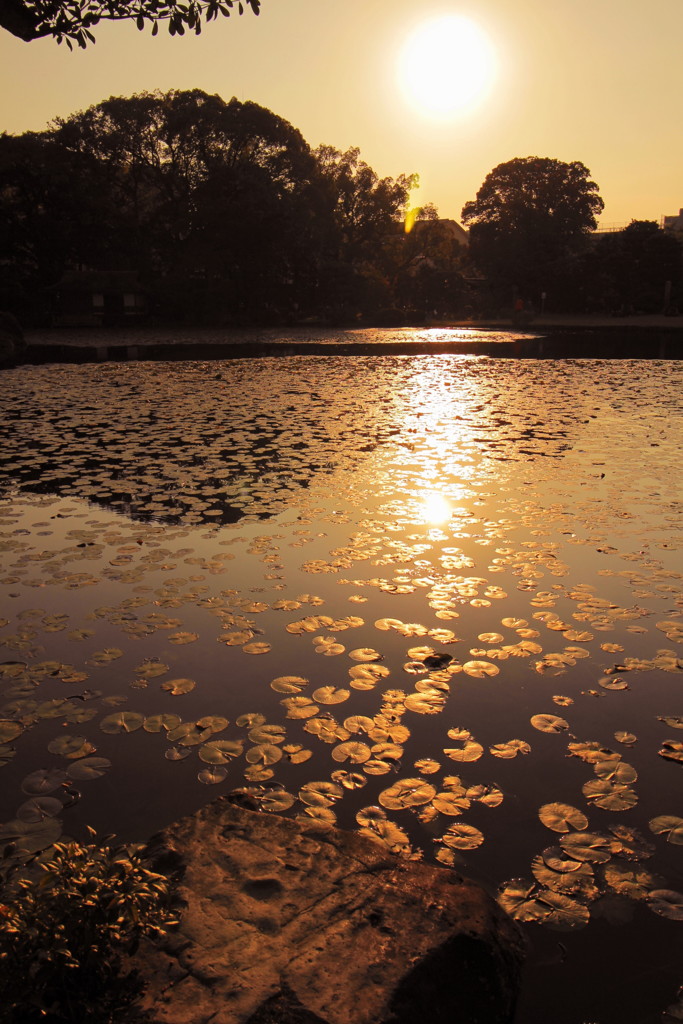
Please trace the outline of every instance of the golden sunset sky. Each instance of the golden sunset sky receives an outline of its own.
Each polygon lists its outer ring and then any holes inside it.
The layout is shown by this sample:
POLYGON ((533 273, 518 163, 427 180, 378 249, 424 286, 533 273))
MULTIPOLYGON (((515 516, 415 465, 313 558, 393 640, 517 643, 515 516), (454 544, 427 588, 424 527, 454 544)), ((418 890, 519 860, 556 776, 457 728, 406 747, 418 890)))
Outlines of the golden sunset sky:
MULTIPOLYGON (((200 37, 170 38, 164 26, 155 39, 130 23, 101 23, 96 30, 97 44, 71 52, 50 39, 24 43, 0 29, 0 129, 12 133, 43 129, 52 118, 87 108, 110 96, 127 96, 139 91, 195 88, 264 105, 297 127, 312 146, 325 142, 339 149, 358 146, 364 159, 382 176, 418 172, 422 184, 414 203, 435 202, 442 216, 459 219, 463 204, 474 197, 486 174, 501 161, 532 155, 582 161, 590 170, 605 202, 602 224, 626 224, 633 218, 656 220, 683 207, 683 131, 681 127, 683 11, 682 0, 514 0, 265 0, 258 19, 249 11, 207 25, 200 37), (467 18, 484 36, 493 55, 494 80, 481 98, 461 109, 437 113, 411 102, 399 60, 409 38, 426 22, 448 15, 467 18)), ((461 69, 465 81, 475 76, 484 58, 468 41, 448 46, 452 70, 461 69)), ((415 49, 418 81, 449 62, 435 50, 435 59, 427 62, 415 49)), ((426 88, 421 102, 438 106, 439 78, 426 88)))

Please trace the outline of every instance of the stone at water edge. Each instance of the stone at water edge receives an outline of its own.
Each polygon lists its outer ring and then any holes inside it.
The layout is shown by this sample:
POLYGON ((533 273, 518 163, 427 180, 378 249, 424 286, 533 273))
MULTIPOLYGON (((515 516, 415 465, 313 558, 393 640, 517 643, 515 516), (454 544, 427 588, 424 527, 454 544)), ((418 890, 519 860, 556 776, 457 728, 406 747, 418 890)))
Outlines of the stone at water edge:
POLYGON ((156 1024, 505 1024, 512 1020, 523 955, 523 940, 517 926, 484 890, 448 869, 396 858, 380 843, 352 833, 247 810, 221 798, 151 839, 147 850, 157 870, 178 876, 180 897, 185 903, 178 931, 169 936, 161 950, 145 945, 136 963, 148 988, 141 1003, 156 1024))

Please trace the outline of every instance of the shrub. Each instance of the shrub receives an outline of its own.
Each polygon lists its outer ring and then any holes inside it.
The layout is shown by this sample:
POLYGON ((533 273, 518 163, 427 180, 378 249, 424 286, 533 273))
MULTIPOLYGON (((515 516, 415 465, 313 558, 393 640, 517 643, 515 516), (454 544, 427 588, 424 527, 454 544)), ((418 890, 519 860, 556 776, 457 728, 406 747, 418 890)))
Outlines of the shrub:
MULTIPOLYGON (((141 987, 135 972, 122 973, 123 957, 135 953, 141 936, 159 937, 176 922, 171 911, 171 895, 168 879, 145 868, 141 846, 126 845, 111 847, 102 844, 56 843, 29 865, 19 865, 9 869, 0 900, 0 1024, 31 1024, 35 1021, 109 1024, 130 1019, 131 1007, 141 987)), ((96 838, 94 830, 88 829, 91 840, 96 838)))

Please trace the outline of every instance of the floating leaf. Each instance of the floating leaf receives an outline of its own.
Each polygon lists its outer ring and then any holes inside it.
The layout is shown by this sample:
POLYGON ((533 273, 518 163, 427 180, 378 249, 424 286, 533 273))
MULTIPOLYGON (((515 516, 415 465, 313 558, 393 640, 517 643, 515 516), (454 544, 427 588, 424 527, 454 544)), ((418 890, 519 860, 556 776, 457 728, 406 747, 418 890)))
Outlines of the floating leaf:
POLYGON ((626 762, 609 759, 605 759, 594 764, 594 771, 598 778, 612 782, 624 784, 629 784, 634 782, 638 779, 638 774, 635 768, 626 762))
POLYGON ((665 740, 658 752, 659 756, 665 759, 674 761, 683 764, 683 742, 675 740, 665 740))
POLYGON ((456 849, 474 849, 479 847, 484 841, 484 836, 479 830, 472 826, 461 824, 453 824, 442 837, 441 841, 448 847, 456 849))
POLYGON ((585 832, 575 832, 565 836, 560 841, 560 845, 567 855, 576 860, 593 864, 606 863, 611 857, 608 840, 604 837, 593 833, 585 832))
POLYGON ((398 781, 388 788, 382 791, 379 796, 379 803, 384 807, 391 809, 400 809, 419 806, 429 803, 437 793, 435 787, 418 778, 410 778, 398 781))
POLYGON ((195 722, 182 723, 167 733, 167 739, 172 743, 178 743, 183 747, 187 747, 196 746, 206 741, 208 737, 212 734, 210 729, 202 728, 195 722))
POLYGON ((576 860, 563 851, 560 846, 553 846, 544 849, 541 856, 544 864, 554 872, 563 874, 576 872, 581 866, 581 862, 576 860))
POLYGON ((605 881, 614 891, 631 899, 640 900, 645 899, 649 891, 658 885, 661 880, 656 879, 651 873, 641 867, 613 861, 605 866, 604 871, 605 881))
POLYGON ((366 774, 373 775, 382 775, 391 771, 392 765, 387 762, 380 759, 372 759, 372 758, 363 764, 363 770, 366 774))
POLYGON ((75 762, 67 768, 67 772, 70 779, 79 781, 92 779, 100 777, 106 773, 111 766, 111 762, 107 758, 101 757, 85 757, 75 762))
POLYGON ((34 797, 21 804, 17 811, 17 818, 22 821, 27 822, 39 822, 47 818, 57 817, 64 809, 64 805, 61 800, 51 797, 34 797))
POLYGON ((635 828, 622 825, 611 825, 609 830, 615 838, 610 843, 611 852, 625 859, 635 861, 646 859, 652 856, 655 851, 655 846, 651 843, 635 828))
POLYGON ((462 812, 470 807, 471 801, 464 793, 460 794, 451 790, 447 790, 436 794, 432 802, 435 809, 440 813, 449 816, 459 816, 462 812))
POLYGON ((286 730, 282 725, 264 723, 256 726, 249 730, 248 736, 252 743, 271 743, 278 744, 283 743, 286 737, 286 730))
POLYGON ((498 896, 498 901, 505 911, 516 920, 524 922, 540 921, 549 916, 551 909, 549 905, 540 903, 535 899, 538 891, 534 882, 519 878, 508 881, 500 890, 498 896))
POLYGON ((582 791, 587 800, 602 808, 613 812, 626 810, 636 805, 638 798, 634 791, 625 785, 610 782, 604 779, 595 779, 583 784, 582 791))
POLYGON ((144 723, 144 716, 140 713, 129 711, 114 712, 102 719, 99 726, 102 731, 107 734, 130 733, 135 731, 142 727, 144 723))
POLYGON ((28 822, 17 819, 0 825, 0 849, 11 844, 13 849, 13 856, 24 856, 39 852, 58 840, 62 830, 61 822, 53 817, 46 817, 36 822, 28 822))
POLYGON ((543 890, 537 897, 539 903, 550 908, 550 914, 542 920, 543 925, 559 931, 572 931, 583 927, 588 923, 590 915, 588 909, 582 904, 563 893, 550 890, 543 890))
POLYGON ((331 753, 334 760, 340 762, 350 761, 359 764, 367 762, 371 756, 370 748, 366 744, 356 741, 346 741, 334 747, 331 753))
POLYGON ((203 744, 200 748, 198 752, 199 759, 206 763, 216 765, 222 765, 228 763, 233 759, 240 756, 243 751, 243 742, 240 740, 216 740, 203 744))
POLYGON ((165 759, 172 761, 178 761, 183 760, 188 757, 191 751, 189 749, 172 746, 165 751, 165 759))
POLYGON ((647 898, 648 905, 655 913, 673 920, 683 920, 683 894, 672 890, 664 889, 657 889, 650 892, 647 898))
POLYGON ((299 799, 305 804, 318 807, 322 806, 327 807, 332 806, 343 794, 343 790, 341 786, 334 782, 329 782, 321 781, 319 782, 310 782, 301 787, 299 794, 299 799))
POLYGON ((617 676, 605 676, 599 680, 599 685, 605 689, 617 691, 630 689, 629 683, 617 676))
POLYGON ((543 805, 539 810, 538 814, 541 821, 545 826, 559 833, 566 833, 573 829, 578 831, 586 829, 588 825, 588 820, 582 812, 574 807, 564 803, 556 802, 543 805))
POLYGON ((190 692, 195 688, 196 684, 194 680, 187 678, 179 678, 170 680, 161 683, 161 689, 173 695, 182 695, 190 692))
POLYGON ((606 759, 620 760, 621 756, 620 754, 603 747, 597 741, 589 741, 587 742, 573 742, 568 744, 568 749, 571 755, 578 757, 585 762, 594 764, 606 759))
POLYGON ((312 699, 320 704, 327 705, 332 705, 344 702, 350 697, 350 690, 339 688, 332 686, 322 686, 313 691, 312 695, 312 699))
POLYGON ((367 778, 359 773, 345 771, 340 769, 335 771, 331 775, 331 779, 345 788, 350 790, 362 788, 367 784, 367 778))
MULTIPOLYGON (((251 728, 258 725, 264 724, 266 721, 266 717, 260 713, 247 713, 240 716, 236 720, 236 725, 241 728, 251 728)), ((283 700, 281 703, 286 704, 283 700)))
POLYGON ((558 733, 569 728, 568 722, 560 717, 549 714, 536 714, 530 720, 532 726, 537 730, 548 733, 558 733))
POLYGON ((177 632, 168 636, 168 642, 177 645, 185 645, 196 641, 199 637, 198 633, 188 632, 177 632))
POLYGON ((637 738, 635 734, 625 731, 615 731, 614 736, 616 741, 630 747, 637 742, 637 738))
POLYGON ((290 719, 305 719, 310 718, 317 714, 319 710, 319 706, 314 703, 310 698, 303 696, 296 696, 283 699, 281 702, 286 709, 286 717, 290 719))
POLYGON ((494 784, 490 785, 478 785, 469 787, 466 792, 467 798, 478 802, 490 807, 495 807, 500 805, 504 799, 504 795, 501 789, 494 784))
POLYGON ((506 759, 514 758, 518 754, 526 754, 530 753, 531 749, 530 745, 525 741, 514 739, 508 742, 494 745, 489 748, 490 753, 494 756, 506 759))
POLYGON ((359 648, 349 652, 349 656, 352 660, 360 662, 377 662, 382 660, 382 655, 374 649, 370 648, 359 648))
POLYGON ((434 714, 440 712, 443 708, 445 704, 445 697, 443 693, 433 690, 429 692, 419 692, 408 695, 405 699, 405 705, 406 709, 412 712, 420 714, 434 714))
POLYGON ((679 729, 683 729, 683 716, 674 716, 669 715, 665 716, 658 716, 658 720, 664 722, 668 726, 672 728, 679 729))
POLYGON ((169 666, 155 659, 149 659, 142 662, 135 670, 136 675, 146 679, 150 679, 159 677, 169 670, 169 666))
POLYGON ((284 693, 295 694, 300 693, 302 688, 308 684, 310 680, 297 676, 281 676, 272 680, 270 684, 271 688, 277 692, 284 693))
POLYGON ((283 757, 283 753, 279 746, 269 743, 261 743, 250 748, 245 755, 247 761, 251 764, 255 764, 268 766, 278 762, 283 757))
POLYGON ((57 754, 67 759, 74 759, 82 757, 92 753, 96 750, 95 746, 88 741, 85 737, 75 736, 64 734, 52 740, 48 745, 48 750, 52 753, 57 754))
POLYGON ((22 792, 28 795, 43 795, 53 791, 66 783, 69 777, 66 771, 59 769, 41 769, 31 773, 25 777, 21 785, 22 792))
POLYGON ((422 774, 433 774, 439 771, 441 767, 440 763, 432 759, 424 758, 414 762, 414 767, 422 774))
POLYGON ((499 674, 499 668, 495 665, 485 661, 479 660, 472 660, 464 663, 462 667, 465 673, 473 677, 480 678, 491 677, 499 674))
POLYGON ((221 766, 215 766, 203 769, 198 772, 197 776, 198 780, 204 784, 211 785, 217 784, 225 780, 227 776, 227 769, 221 766))
POLYGON ((304 763, 312 757, 312 751, 304 748, 301 744, 289 744, 282 747, 284 753, 289 761, 294 764, 304 763))
POLYGON ((171 714, 156 714, 145 718, 143 727, 146 732, 154 734, 164 731, 171 731, 179 726, 182 720, 179 716, 171 714))
POLYGON ((4 744, 9 742, 21 735, 24 730, 24 726, 19 722, 8 720, 0 720, 0 743, 4 744))
POLYGON ((283 790, 278 790, 265 793, 259 798, 259 806, 261 810, 273 813, 280 814, 292 807, 295 801, 295 799, 293 795, 283 790))
POLYGON ((683 818, 671 815, 663 815, 652 818, 648 823, 651 831, 655 834, 667 834, 667 842, 677 845, 683 845, 683 818))
POLYGON ((242 648, 243 652, 250 655, 260 655, 269 653, 271 649, 271 645, 266 642, 253 642, 245 644, 242 648))

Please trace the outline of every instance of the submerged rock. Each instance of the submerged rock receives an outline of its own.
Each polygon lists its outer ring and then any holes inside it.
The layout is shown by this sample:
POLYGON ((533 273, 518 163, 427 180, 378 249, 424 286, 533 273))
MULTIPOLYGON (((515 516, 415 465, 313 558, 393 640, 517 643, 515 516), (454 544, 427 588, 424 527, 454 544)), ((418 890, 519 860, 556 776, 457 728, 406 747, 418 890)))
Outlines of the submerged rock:
POLYGON ((157 835, 147 847, 157 869, 176 875, 184 906, 180 928, 159 948, 146 947, 138 964, 147 986, 143 1004, 155 1024, 427 1024, 503 1024, 512 1020, 524 947, 518 928, 484 890, 447 869, 398 858, 378 842, 353 833, 244 809, 222 798, 157 835))

